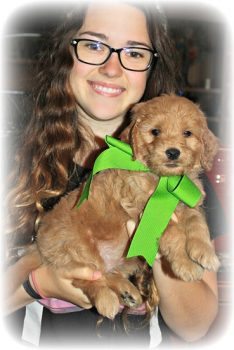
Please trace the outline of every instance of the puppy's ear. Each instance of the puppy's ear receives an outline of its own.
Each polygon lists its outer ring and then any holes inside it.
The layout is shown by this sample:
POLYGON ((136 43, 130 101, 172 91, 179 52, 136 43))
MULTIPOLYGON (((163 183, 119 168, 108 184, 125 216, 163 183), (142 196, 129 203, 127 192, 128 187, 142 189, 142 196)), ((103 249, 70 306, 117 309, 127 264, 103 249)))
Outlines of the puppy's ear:
POLYGON ((146 102, 142 102, 137 104, 131 109, 131 122, 127 128, 122 132, 120 136, 121 140, 126 142, 130 144, 132 146, 133 154, 133 159, 143 160, 142 159, 140 150, 142 142, 141 140, 141 136, 139 132, 139 125, 144 115, 142 111, 142 105, 143 107, 146 103, 146 102))
POLYGON ((131 144, 131 136, 132 130, 135 124, 135 120, 132 120, 130 124, 121 132, 120 137, 121 141, 123 141, 127 143, 131 144))
POLYGON ((201 164, 204 170, 208 171, 211 170, 213 164, 214 158, 217 153, 219 148, 219 145, 218 138, 207 128, 204 130, 202 139, 203 145, 203 151, 201 157, 201 164))
POLYGON ((140 120, 138 119, 136 119, 136 120, 133 127, 131 131, 131 140, 130 142, 132 147, 133 153, 133 158, 134 160, 139 159, 137 160, 142 161, 141 156, 140 147, 141 149, 141 134, 140 136, 138 125, 140 120))
POLYGON ((137 150, 138 146, 137 137, 138 132, 137 127, 138 120, 136 120, 134 119, 127 128, 126 127, 122 133, 121 132, 120 139, 125 142, 126 142, 132 146, 133 152, 133 159, 136 159, 137 150))
POLYGON ((137 112, 138 112, 140 108, 144 103, 143 102, 137 104, 131 109, 130 114, 131 121, 129 125, 121 132, 120 137, 121 140, 130 144, 132 144, 132 139, 133 129, 137 121, 137 112))

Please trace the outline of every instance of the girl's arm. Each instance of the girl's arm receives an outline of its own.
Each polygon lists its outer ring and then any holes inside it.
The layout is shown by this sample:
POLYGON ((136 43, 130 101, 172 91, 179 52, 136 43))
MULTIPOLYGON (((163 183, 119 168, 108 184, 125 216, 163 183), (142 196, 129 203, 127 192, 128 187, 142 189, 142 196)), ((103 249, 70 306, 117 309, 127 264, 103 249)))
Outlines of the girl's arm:
MULTIPOLYGON (((74 304, 87 309, 91 307, 91 305, 88 299, 79 288, 75 288, 72 284, 73 279, 78 279, 95 280, 101 277, 101 272, 92 270, 89 267, 81 268, 69 272, 64 269, 54 269, 53 267, 46 265, 42 265, 35 270, 34 274, 37 281, 37 285, 41 289, 36 292, 46 297, 51 297, 69 301, 74 304)), ((8 314, 17 310, 35 300, 27 294, 21 283, 15 286, 14 290, 7 288, 8 281, 12 278, 15 272, 16 274, 18 269, 17 262, 15 266, 11 267, 10 271, 5 279, 5 298, 4 303, 5 309, 5 313, 8 314)), ((35 288, 33 283, 30 284, 35 288)))
POLYGON ((189 342, 197 340, 206 334, 210 326, 214 320, 218 309, 217 282, 216 273, 205 271, 202 280, 191 282, 185 282, 174 277, 164 261, 160 258, 155 261, 153 268, 154 276, 160 297, 160 303, 159 305, 160 311, 165 322, 173 332, 183 339, 189 342))

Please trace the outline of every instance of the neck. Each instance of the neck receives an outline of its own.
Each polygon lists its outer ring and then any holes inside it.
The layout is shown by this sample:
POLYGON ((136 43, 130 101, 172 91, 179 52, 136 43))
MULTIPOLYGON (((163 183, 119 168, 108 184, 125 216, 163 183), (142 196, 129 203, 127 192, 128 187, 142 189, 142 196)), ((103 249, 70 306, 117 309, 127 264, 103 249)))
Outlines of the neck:
POLYGON ((87 115, 84 111, 80 110, 79 111, 79 119, 83 125, 85 125, 89 127, 92 131, 94 135, 98 138, 104 139, 106 135, 110 135, 111 136, 115 134, 122 125, 126 116, 122 115, 108 120, 96 119, 87 115))

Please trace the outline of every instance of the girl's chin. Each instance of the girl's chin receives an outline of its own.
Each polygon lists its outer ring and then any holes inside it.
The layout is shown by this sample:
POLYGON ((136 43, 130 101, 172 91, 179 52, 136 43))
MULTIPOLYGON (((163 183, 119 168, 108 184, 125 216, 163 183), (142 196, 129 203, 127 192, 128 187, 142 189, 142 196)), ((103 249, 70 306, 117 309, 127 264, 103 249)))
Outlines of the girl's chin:
POLYGON ((122 120, 124 117, 126 113, 127 112, 121 113, 115 113, 118 111, 113 111, 113 109, 108 111, 107 109, 103 110, 96 110, 89 114, 93 117, 92 118, 98 121, 104 121, 120 119, 122 120))
POLYGON ((113 104, 113 102, 110 106, 108 103, 92 103, 89 105, 86 104, 85 106, 79 105, 78 109, 78 113, 86 119, 88 118, 98 121, 118 120, 117 119, 123 120, 126 114, 127 110, 126 106, 121 108, 122 107, 118 104, 113 104))

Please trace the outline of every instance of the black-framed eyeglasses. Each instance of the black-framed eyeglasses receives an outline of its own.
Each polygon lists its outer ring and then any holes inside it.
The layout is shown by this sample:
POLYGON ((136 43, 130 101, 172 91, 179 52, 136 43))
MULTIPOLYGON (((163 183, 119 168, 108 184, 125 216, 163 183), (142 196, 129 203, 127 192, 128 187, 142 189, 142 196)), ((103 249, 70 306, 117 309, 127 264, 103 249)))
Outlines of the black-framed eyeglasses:
POLYGON ((92 65, 101 65, 107 62, 111 55, 115 52, 118 54, 119 61, 122 67, 128 70, 142 72, 147 70, 152 66, 153 61, 157 59, 159 55, 156 51, 146 48, 131 46, 117 49, 113 48, 106 44, 99 41, 87 39, 72 39, 70 44, 74 47, 75 54, 78 60, 84 63, 92 65))

